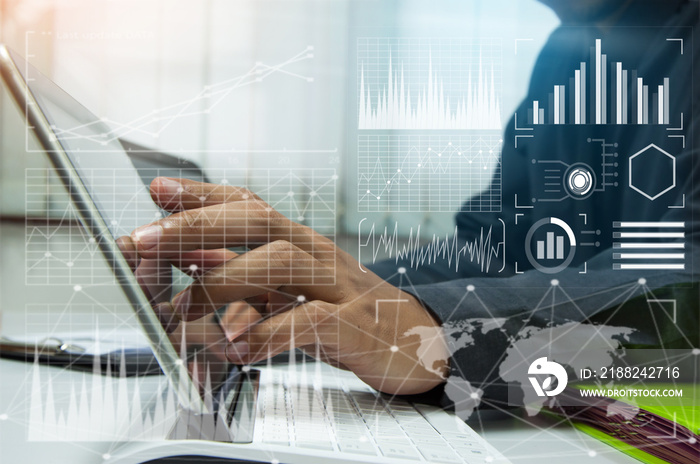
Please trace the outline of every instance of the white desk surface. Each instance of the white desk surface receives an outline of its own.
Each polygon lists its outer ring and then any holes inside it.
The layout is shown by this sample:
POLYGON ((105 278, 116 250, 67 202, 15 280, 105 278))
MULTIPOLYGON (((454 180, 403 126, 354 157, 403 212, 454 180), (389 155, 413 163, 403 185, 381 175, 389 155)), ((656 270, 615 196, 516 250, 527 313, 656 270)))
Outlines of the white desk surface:
MULTIPOLYGON (((101 326, 135 326, 130 310, 118 288, 109 282, 111 275, 99 255, 93 256, 94 266, 91 270, 92 285, 83 285, 76 291, 74 283, 64 284, 27 285, 27 275, 40 276, 43 271, 31 262, 25 264, 25 227, 21 225, 0 225, 0 293, 1 333, 6 335, 60 331, 82 324, 81 330, 87 329, 94 319, 96 312, 104 311, 98 318, 101 326)), ((512 417, 471 425, 515 464, 539 464, 543 462, 592 463, 634 463, 639 462, 565 424, 554 426, 551 419, 540 417, 528 418, 521 412, 515 412, 512 417)), ((29 400, 31 391, 32 365, 14 361, 0 360, 0 463, 44 462, 94 463, 103 461, 102 456, 110 450, 110 443, 50 442, 28 441, 29 400)), ((69 382, 82 378, 83 374, 50 367, 39 367, 40 374, 69 382)), ((155 385, 157 378, 153 377, 141 385, 155 385)), ((76 235, 69 240, 83 240, 76 235)), ((73 246, 67 242, 59 246, 73 246)))

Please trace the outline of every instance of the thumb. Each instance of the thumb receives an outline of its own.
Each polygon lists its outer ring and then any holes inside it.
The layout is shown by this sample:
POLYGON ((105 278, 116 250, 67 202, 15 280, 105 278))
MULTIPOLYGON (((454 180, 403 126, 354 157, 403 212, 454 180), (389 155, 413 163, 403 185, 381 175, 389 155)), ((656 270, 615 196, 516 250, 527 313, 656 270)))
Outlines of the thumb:
POLYGON ((337 306, 326 302, 318 301, 312 301, 296 307, 289 311, 272 316, 251 327, 226 347, 226 356, 229 361, 235 364, 249 364, 266 359, 287 350, 316 343, 324 345, 337 343, 337 306))

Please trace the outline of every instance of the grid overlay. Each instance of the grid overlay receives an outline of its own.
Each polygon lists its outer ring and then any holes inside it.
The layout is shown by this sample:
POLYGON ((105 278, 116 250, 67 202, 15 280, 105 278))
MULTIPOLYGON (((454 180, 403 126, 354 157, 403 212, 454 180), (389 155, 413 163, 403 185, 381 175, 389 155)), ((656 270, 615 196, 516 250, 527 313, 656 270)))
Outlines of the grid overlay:
MULTIPOLYGON (((94 259, 99 250, 89 233, 81 227, 64 227, 78 218, 78 213, 71 203, 56 207, 51 205, 52 197, 47 186, 48 169, 27 169, 25 175, 27 217, 32 218, 26 225, 26 268, 25 281, 27 285, 83 285, 114 282, 113 275, 95 271, 100 268, 99 260, 94 259)), ((273 208, 295 222, 311 227, 317 232, 331 239, 335 239, 336 229, 335 215, 336 205, 337 175, 335 169, 325 168, 312 169, 290 168, 257 168, 244 171, 228 169, 217 172, 222 178, 221 183, 245 186, 257 194, 273 208)), ((133 183, 133 197, 127 204, 106 203, 101 205, 104 212, 114 219, 108 225, 116 236, 127 235, 137 226, 159 219, 160 215, 145 218, 139 211, 152 209, 152 205, 139 205, 143 198, 151 199, 148 195, 142 195, 147 188, 126 171, 122 177, 119 170, 89 170, 89 177, 113 184, 129 181, 133 183)), ((324 265, 335 267, 335 255, 327 252, 324 256, 324 265)), ((287 233, 279 233, 273 238, 279 240, 289 239, 293 233, 291 224, 287 233)), ((157 177, 161 170, 151 169, 139 173, 148 177, 157 177)), ((331 274, 323 276, 323 281, 315 284, 334 284, 330 278, 331 274)), ((234 233, 236 228, 235 224, 230 227, 234 233)), ((172 168, 166 173, 172 177, 172 168)))
POLYGON ((494 132, 469 135, 453 134, 429 135, 358 135, 358 211, 363 212, 496 212, 501 211, 501 165, 500 156, 502 141, 500 134, 494 132))

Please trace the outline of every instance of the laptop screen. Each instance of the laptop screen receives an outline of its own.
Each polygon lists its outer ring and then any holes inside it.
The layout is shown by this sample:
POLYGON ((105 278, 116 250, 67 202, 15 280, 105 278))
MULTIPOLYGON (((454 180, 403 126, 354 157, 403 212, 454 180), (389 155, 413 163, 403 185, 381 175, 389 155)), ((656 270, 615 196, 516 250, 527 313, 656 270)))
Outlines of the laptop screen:
POLYGON ((15 53, 10 50, 9 52, 43 113, 49 122, 58 142, 60 143, 114 237, 128 235, 137 227, 160 218, 162 213, 152 200, 147 186, 143 183, 139 174, 119 142, 118 136, 129 132, 130 128, 120 127, 116 130, 112 130, 102 121, 15 53))
MULTIPOLYGON (((128 235, 139 226, 152 222, 164 214, 151 199, 148 187, 122 147, 119 137, 129 130, 122 125, 113 131, 102 121, 10 49, 6 49, 27 85, 38 108, 49 124, 52 135, 59 144, 113 238, 128 235)), ((204 403, 194 382, 181 380, 188 375, 186 366, 191 354, 186 348, 188 360, 181 359, 159 322, 143 294, 135 289, 138 284, 131 271, 124 268, 124 264, 108 258, 116 247, 105 246, 109 249, 105 256, 111 264, 119 281, 134 309, 137 317, 160 365, 175 390, 182 406, 198 414, 203 411, 212 410, 212 406, 204 403)), ((224 396, 229 388, 235 388, 236 383, 227 382, 223 384, 216 382, 212 387, 224 396)), ((191 282, 191 278, 174 268, 175 281, 191 282)), ((189 348, 183 328, 178 340, 181 347, 189 348)), ((237 371, 233 369, 229 372, 231 378, 235 378, 237 371)), ((27 104, 33 105, 32 98, 26 98, 27 104)), ((210 436, 203 432, 202 437, 210 436)))

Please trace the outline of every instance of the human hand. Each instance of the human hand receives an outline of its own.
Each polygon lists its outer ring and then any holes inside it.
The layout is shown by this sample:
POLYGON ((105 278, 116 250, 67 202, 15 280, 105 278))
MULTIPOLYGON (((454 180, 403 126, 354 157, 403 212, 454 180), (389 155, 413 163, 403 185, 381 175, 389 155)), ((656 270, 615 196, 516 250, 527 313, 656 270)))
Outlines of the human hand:
POLYGON ((188 269, 191 258, 200 259, 199 273, 191 286, 159 306, 161 314, 168 311, 185 321, 199 320, 223 305, 230 304, 221 322, 227 337, 226 357, 232 362, 242 364, 257 362, 293 347, 299 347, 329 363, 351 370, 372 387, 387 393, 408 394, 424 392, 445 380, 449 356, 440 325, 413 296, 389 284, 371 272, 364 272, 353 258, 310 228, 290 221, 251 192, 237 187, 207 184, 181 179, 157 178, 151 185, 151 194, 157 205, 175 214, 135 230, 129 239, 121 238, 122 246, 133 250, 141 259, 171 262, 182 269, 188 269), (247 246, 251 250, 239 256, 224 249, 233 246, 247 246))
POLYGON ((117 244, 133 271, 138 282, 168 335, 175 349, 187 366, 192 378, 203 393, 207 376, 214 386, 225 380, 229 365, 225 352, 227 341, 218 319, 213 313, 193 321, 182 321, 173 313, 171 303, 173 278, 172 265, 195 278, 202 273, 227 261, 238 255, 227 250, 198 250, 183 254, 180 261, 140 258, 130 237, 126 236, 117 239, 117 244))

